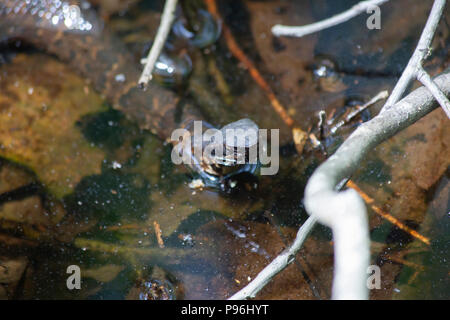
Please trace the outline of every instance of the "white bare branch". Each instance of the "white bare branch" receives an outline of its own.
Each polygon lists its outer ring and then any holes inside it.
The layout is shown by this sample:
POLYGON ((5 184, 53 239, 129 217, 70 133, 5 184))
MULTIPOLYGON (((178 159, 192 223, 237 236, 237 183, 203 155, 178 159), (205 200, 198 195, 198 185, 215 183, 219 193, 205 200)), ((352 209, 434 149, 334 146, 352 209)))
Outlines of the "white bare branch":
MULTIPOLYGON (((369 242, 366 210, 363 201, 354 190, 348 190, 341 192, 335 192, 336 187, 342 180, 347 179, 358 167, 362 158, 377 145, 413 123, 431 111, 438 105, 433 96, 425 87, 420 87, 390 108, 369 121, 358 127, 333 155, 318 168, 309 180, 305 190, 305 206, 309 214, 316 217, 318 221, 332 228, 335 246, 335 270, 332 295, 332 299, 365 299, 369 296, 366 284, 369 253, 369 242)), ((450 94, 450 73, 448 69, 444 74, 438 77, 434 81, 447 96, 450 94)))
MULTIPOLYGON (((431 11, 418 44, 411 58, 382 110, 382 112, 394 104, 401 99, 410 83, 415 79, 419 80, 424 85, 431 90, 436 99, 437 99, 449 118, 450 118, 450 109, 449 102, 442 93, 438 93, 437 86, 432 83, 431 78, 422 67, 422 62, 430 53, 431 47, 430 47, 446 3, 446 0, 435 0, 431 11)), ((374 6, 379 6, 389 0, 367 0, 362 1, 346 11, 332 17, 309 25, 301 26, 290 26, 276 25, 272 27, 272 33, 276 36, 287 36, 300 37, 320 31, 345 22, 367 10, 374 6)))
MULTIPOLYGON (((430 46, 447 0, 435 0, 431 11, 417 46, 408 64, 390 96, 378 116, 360 126, 341 146, 337 151, 314 172, 305 189, 305 206, 312 219, 307 220, 307 228, 300 228, 294 245, 280 255, 270 264, 251 282, 230 299, 245 299, 254 297, 272 278, 292 262, 291 254, 299 250, 309 229, 318 221, 332 228, 335 246, 335 264, 332 295, 332 299, 368 299, 368 291, 366 282, 370 251, 370 244, 365 203, 354 190, 338 191, 356 169, 364 156, 377 145, 413 123, 437 107, 436 100, 440 103, 446 113, 450 114, 449 101, 447 97, 450 93, 450 69, 434 80, 422 68, 422 62, 430 52, 430 46), (400 101, 408 86, 415 77, 426 86, 417 89, 400 101)), ((300 37, 343 22, 359 14, 371 6, 388 2, 387 1, 363 1, 348 11, 324 21, 304 27, 294 27, 274 26, 272 32, 277 36, 284 35, 300 37)))
MULTIPOLYGON (((422 67, 422 63, 430 53, 431 45, 433 39, 447 0, 435 0, 427 21, 420 38, 417 46, 405 69, 384 106, 381 112, 383 112, 391 107, 398 101, 400 100, 409 85, 414 79, 418 79, 418 76, 421 75, 421 79, 430 78, 429 76, 424 78, 423 73, 425 72, 422 67)), ((446 104, 441 104, 445 111, 446 104)), ((442 99, 442 95, 438 95, 439 99, 442 99)), ((430 82, 428 82, 427 89, 430 85, 430 82)), ((449 114, 446 109, 447 116, 449 114)))
POLYGON ((330 130, 331 134, 335 134, 338 129, 352 120, 352 119, 365 110, 379 101, 383 99, 384 99, 388 98, 389 94, 387 90, 384 90, 380 92, 368 102, 361 106, 360 106, 350 113, 342 120, 335 124, 330 130))
POLYGON ((450 101, 437 86, 426 71, 420 66, 418 70, 417 78, 433 95, 440 105, 444 110, 447 115, 447 116, 450 120, 450 101))
POLYGON ((145 61, 145 66, 138 83, 141 88, 144 88, 152 78, 152 74, 155 64, 157 60, 160 55, 163 48, 166 40, 170 32, 173 22, 175 18, 175 13, 177 4, 177 0, 166 0, 162 15, 161 20, 154 42, 150 51, 145 61))
POLYGON ((300 37, 320 31, 337 25, 347 21, 375 6, 382 5, 390 0, 365 0, 367 1, 362 1, 346 11, 332 17, 309 25, 301 26, 292 26, 276 25, 272 27, 272 33, 276 36, 283 36, 300 37))
MULTIPOLYGON (((422 87, 417 89, 400 101, 392 108, 360 126, 327 161, 318 168, 310 179, 306 188, 304 202, 310 217, 301 227, 293 244, 260 272, 256 278, 229 299, 245 299, 252 298, 274 277, 291 263, 295 255, 300 249, 305 239, 317 221, 332 227, 335 246, 335 272, 333 286, 333 299, 364 299, 368 297, 366 284, 369 253, 369 242, 366 210, 364 202, 354 190, 347 190, 339 193, 335 191, 340 189, 346 179, 357 169, 362 158, 377 145, 418 120, 436 108, 437 104, 432 95, 426 88, 422 87)), ((450 95, 450 69, 434 80, 446 96, 450 95)))

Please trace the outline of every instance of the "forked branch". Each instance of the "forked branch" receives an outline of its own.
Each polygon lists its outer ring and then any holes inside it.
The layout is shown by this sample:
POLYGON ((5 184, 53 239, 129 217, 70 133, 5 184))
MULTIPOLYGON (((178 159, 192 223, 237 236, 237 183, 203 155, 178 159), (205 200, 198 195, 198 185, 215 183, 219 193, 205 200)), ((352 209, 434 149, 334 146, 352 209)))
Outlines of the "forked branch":
POLYGON ((366 1, 362 1, 352 7, 348 10, 332 17, 309 25, 301 26, 292 26, 276 25, 272 27, 272 33, 276 36, 282 36, 301 37, 338 25, 347 21, 355 17, 373 7, 381 5, 389 1, 390 0, 368 0, 366 1))
MULTIPOLYGON (((418 120, 436 108, 439 103, 449 117, 450 112, 448 96, 450 95, 450 70, 448 70, 434 80, 423 70, 422 63, 429 53, 432 40, 444 9, 446 0, 435 0, 431 11, 417 46, 402 75, 379 115, 358 127, 333 155, 316 170, 306 185, 304 204, 311 218, 300 228, 293 245, 282 253, 253 280, 230 299, 245 299, 254 297, 271 279, 293 261, 291 254, 298 252, 308 233, 317 221, 332 228, 335 246, 335 264, 332 294, 332 299, 368 299, 368 291, 366 282, 370 251, 370 245, 366 209, 364 202, 355 190, 351 189, 341 192, 337 192, 356 169, 365 155, 377 145, 418 120), (417 79, 425 85, 400 100, 413 79, 417 79)), ((381 1, 363 1, 346 12, 322 22, 308 26, 285 29, 275 26, 273 30, 276 35, 302 36, 344 22, 362 12, 364 5, 380 5, 388 0, 381 1)))

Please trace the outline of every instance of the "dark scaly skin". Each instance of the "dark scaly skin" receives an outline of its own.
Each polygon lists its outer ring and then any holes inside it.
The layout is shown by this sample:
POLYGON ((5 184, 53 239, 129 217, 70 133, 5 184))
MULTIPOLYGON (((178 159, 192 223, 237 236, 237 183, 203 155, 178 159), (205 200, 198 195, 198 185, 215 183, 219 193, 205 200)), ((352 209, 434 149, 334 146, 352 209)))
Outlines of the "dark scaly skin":
MULTIPOLYGON (((102 93, 115 109, 121 110, 131 120, 136 121, 141 128, 149 130, 163 139, 170 139, 171 132, 181 126, 176 120, 176 111, 179 98, 172 92, 151 83, 145 91, 138 88, 137 84, 141 71, 139 66, 135 64, 134 58, 124 45, 114 35, 104 28, 103 24, 86 2, 80 1, 34 0, 25 1, 9 0, 0 0, 0 40, 20 39, 56 56, 63 61, 67 62, 70 66, 84 77, 90 79, 95 89, 102 93), (78 5, 85 24, 78 28, 68 28, 63 19, 64 15, 63 6, 70 5, 78 5), (125 75, 125 81, 117 81, 116 76, 120 74, 125 75), (60 17, 55 21, 54 16, 60 17)), ((185 105, 179 122, 184 124, 200 118, 199 114, 189 105, 185 105)))

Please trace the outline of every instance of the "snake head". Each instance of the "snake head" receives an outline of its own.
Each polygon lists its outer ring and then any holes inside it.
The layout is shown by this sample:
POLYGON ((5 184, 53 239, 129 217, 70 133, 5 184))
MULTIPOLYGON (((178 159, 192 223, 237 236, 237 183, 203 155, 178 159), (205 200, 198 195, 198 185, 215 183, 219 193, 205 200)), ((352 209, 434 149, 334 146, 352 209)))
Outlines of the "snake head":
POLYGON ((202 177, 206 184, 213 185, 239 173, 248 172, 253 174, 258 165, 258 126, 251 119, 242 119, 226 125, 220 129, 215 128, 204 122, 199 122, 205 125, 208 129, 204 131, 194 124, 193 135, 189 134, 188 144, 184 143, 187 139, 183 138, 183 144, 176 145, 176 152, 180 153, 180 151, 190 160, 187 164, 192 170, 196 172, 202 177))

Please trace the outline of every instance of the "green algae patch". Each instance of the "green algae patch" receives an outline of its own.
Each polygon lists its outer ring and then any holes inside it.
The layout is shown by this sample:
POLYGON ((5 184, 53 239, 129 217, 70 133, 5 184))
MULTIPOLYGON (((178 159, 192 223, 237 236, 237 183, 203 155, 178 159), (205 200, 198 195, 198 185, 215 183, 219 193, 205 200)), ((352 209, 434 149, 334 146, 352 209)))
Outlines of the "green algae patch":
POLYGON ((101 165, 105 155, 103 151, 86 140, 77 125, 77 121, 87 114, 106 110, 101 97, 94 92, 86 82, 72 72, 68 67, 52 58, 40 54, 26 55, 20 54, 10 63, 0 67, 0 156, 30 168, 53 195, 60 198, 72 192, 77 183, 85 176, 101 173, 101 165))

